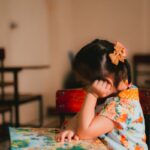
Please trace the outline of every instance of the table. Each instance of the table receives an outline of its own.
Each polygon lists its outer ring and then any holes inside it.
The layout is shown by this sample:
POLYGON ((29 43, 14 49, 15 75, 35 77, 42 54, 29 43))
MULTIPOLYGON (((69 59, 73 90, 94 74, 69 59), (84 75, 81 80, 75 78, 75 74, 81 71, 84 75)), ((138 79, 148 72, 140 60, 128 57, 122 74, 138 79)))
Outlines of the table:
POLYGON ((108 150, 104 144, 99 139, 85 140, 81 140, 77 141, 73 140, 70 142, 63 142, 65 143, 57 142, 55 140, 55 135, 60 132, 60 129, 56 128, 9 128, 11 143, 11 150, 51 150, 108 150))
MULTIPOLYGON (((29 70, 30 68, 30 70, 45 69, 49 68, 49 65, 36 65, 32 66, 8 66, 2 67, 0 68, 0 72, 2 75, 2 94, 3 96, 1 97, 4 97, 4 86, 6 86, 13 85, 14 89, 13 91, 15 92, 13 93, 14 99, 13 97, 14 101, 8 101, 7 103, 14 106, 15 110, 15 126, 18 127, 20 126, 19 115, 19 96, 20 96, 18 84, 18 75, 21 71, 25 70, 29 70), (13 75, 13 81, 9 83, 7 81, 7 84, 4 78, 4 75, 3 74, 6 73, 12 73, 13 75)), ((0 101, 0 104, 6 103, 4 101, 0 101)))

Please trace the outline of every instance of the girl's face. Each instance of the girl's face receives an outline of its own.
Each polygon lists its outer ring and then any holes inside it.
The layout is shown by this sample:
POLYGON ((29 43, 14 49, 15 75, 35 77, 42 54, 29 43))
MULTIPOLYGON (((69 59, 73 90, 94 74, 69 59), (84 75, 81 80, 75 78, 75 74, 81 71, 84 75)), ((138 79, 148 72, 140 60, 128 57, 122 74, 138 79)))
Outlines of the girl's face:
POLYGON ((127 80, 125 81, 121 80, 123 81, 120 81, 117 87, 114 85, 114 78, 112 76, 106 77, 106 79, 111 86, 112 88, 111 87, 112 93, 116 93, 116 92, 124 90, 128 88, 128 84, 127 80))
MULTIPOLYGON (((111 94, 112 94, 122 90, 124 90, 128 87, 127 84, 128 83, 126 83, 123 81, 122 81, 119 83, 117 88, 115 87, 114 82, 114 76, 112 75, 107 76, 104 80, 104 81, 108 82, 109 85, 110 83, 111 89, 110 95, 111 94)), ((87 90, 90 88, 91 88, 91 82, 87 80, 78 74, 76 74, 77 81, 78 81, 82 83, 84 88, 87 90)))
POLYGON ((111 86, 112 88, 112 92, 115 93, 118 91, 120 91, 124 90, 128 88, 128 82, 127 81, 123 81, 123 80, 119 82, 118 86, 116 87, 114 84, 114 77, 112 76, 108 76, 110 77, 106 77, 106 79, 111 86))
MULTIPOLYGON (((109 77, 105 77, 107 78, 105 79, 111 87, 110 91, 111 90, 110 94, 111 93, 112 94, 117 92, 118 91, 114 84, 114 77, 110 75, 109 77)), ((109 96, 109 95, 108 94, 108 96, 109 96)))

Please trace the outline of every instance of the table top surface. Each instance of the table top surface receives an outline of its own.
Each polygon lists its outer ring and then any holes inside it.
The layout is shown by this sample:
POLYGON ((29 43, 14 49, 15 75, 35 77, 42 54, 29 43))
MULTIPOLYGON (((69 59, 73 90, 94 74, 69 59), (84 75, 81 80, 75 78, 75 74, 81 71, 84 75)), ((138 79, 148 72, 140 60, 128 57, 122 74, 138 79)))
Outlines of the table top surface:
POLYGON ((0 68, 1 69, 14 69, 12 68, 17 69, 41 69, 50 68, 50 66, 48 65, 17 65, 15 66, 5 66, 0 68))
POLYGON ((86 140, 81 140, 77 141, 73 140, 71 142, 67 142, 67 141, 63 143, 55 141, 55 135, 60 132, 60 129, 54 128, 9 128, 11 143, 11 150, 25 150, 30 149, 35 150, 33 149, 40 150, 66 150, 64 149, 71 150, 88 150, 86 149, 95 150, 107 150, 106 146, 98 139, 86 140))

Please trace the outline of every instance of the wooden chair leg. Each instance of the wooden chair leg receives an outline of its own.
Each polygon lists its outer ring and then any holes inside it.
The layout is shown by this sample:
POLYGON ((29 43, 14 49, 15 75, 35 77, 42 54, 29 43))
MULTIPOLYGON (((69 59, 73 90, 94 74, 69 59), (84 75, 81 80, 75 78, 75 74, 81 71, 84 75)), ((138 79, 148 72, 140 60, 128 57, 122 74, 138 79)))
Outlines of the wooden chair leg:
POLYGON ((60 128, 61 128, 65 120, 65 115, 66 114, 63 113, 59 114, 60 122, 60 128))
POLYGON ((43 100, 42 95, 39 99, 39 126, 41 127, 43 124, 43 100))
POLYGON ((145 123, 146 135, 146 141, 149 148, 150 148, 150 115, 146 114, 148 115, 144 115, 145 119, 145 123))
POLYGON ((2 124, 5 124, 5 112, 2 112, 2 124))
POLYGON ((10 113, 10 122, 12 126, 13 123, 13 113, 12 108, 11 106, 10 113))

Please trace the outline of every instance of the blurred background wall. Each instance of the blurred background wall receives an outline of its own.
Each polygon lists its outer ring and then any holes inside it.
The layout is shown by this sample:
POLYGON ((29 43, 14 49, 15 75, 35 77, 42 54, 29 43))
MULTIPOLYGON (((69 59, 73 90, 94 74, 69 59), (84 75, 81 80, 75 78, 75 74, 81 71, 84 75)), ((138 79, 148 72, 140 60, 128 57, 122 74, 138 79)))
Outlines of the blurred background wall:
MULTIPOLYGON (((84 44, 96 38, 102 38, 114 41, 118 40, 124 44, 128 49, 129 62, 132 63, 132 56, 136 53, 146 53, 150 52, 150 0, 110 0, 112 1, 106 0, 0 0, 0 47, 6 47, 6 60, 5 65, 38 65, 47 64, 51 66, 50 69, 40 71, 25 71, 21 72, 19 80, 20 91, 24 92, 28 91, 35 92, 41 92, 44 96, 44 109, 46 114, 47 107, 51 106, 55 106, 55 96, 56 90, 63 88, 62 84, 66 75, 71 68, 68 54, 70 51, 75 54, 84 44), (16 28, 11 28, 11 24, 16 24, 16 28)), ((22 122, 32 120, 35 118, 37 111, 35 105, 21 107, 22 122)))

